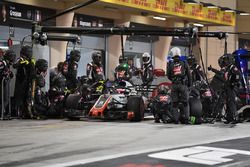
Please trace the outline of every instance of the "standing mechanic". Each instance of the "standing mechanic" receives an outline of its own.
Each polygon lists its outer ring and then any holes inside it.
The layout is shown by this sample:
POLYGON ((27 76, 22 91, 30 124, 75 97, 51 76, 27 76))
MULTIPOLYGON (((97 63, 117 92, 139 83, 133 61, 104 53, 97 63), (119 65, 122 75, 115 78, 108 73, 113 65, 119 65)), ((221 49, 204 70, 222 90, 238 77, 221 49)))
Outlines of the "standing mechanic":
POLYGON ((224 123, 237 123, 237 105, 236 103, 237 93, 240 83, 241 78, 241 74, 239 70, 234 64, 234 59, 232 54, 224 54, 222 57, 222 62, 221 62, 224 66, 225 71, 224 76, 225 83, 224 86, 224 91, 225 95, 224 95, 226 102, 226 120, 228 120, 224 123))
POLYGON ((73 92, 77 87, 78 82, 77 77, 78 62, 80 61, 81 55, 79 50, 72 50, 70 53, 70 59, 68 65, 68 72, 66 76, 67 82, 67 86, 69 90, 73 92))
POLYGON ((13 63, 15 60, 16 54, 11 50, 7 50, 3 55, 3 59, 0 60, 0 77, 2 81, 3 77, 7 78, 11 78, 13 77, 13 73, 10 71, 10 67, 13 63))
POLYGON ((0 93, 0 100, 1 98, 0 105, 1 106, 0 109, 2 106, 2 96, 4 99, 4 108, 7 104, 8 98, 10 92, 8 92, 7 85, 7 81, 13 78, 13 74, 11 70, 10 71, 10 66, 12 65, 15 60, 16 54, 11 50, 7 50, 3 56, 2 60, 0 60, 0 86, 1 84, 0 93), (2 87, 4 88, 3 91, 5 92, 2 92, 2 87), (4 82, 3 80, 4 78, 4 82))
POLYGON ((194 55, 190 55, 187 59, 187 60, 190 70, 192 81, 192 82, 199 81, 204 81, 205 79, 205 77, 201 67, 197 62, 196 57, 195 59, 194 55))
POLYGON ((92 54, 92 62, 87 64, 87 76, 91 83, 95 83, 101 80, 104 80, 105 79, 103 67, 102 62, 102 53, 99 51, 94 51, 92 54))
POLYGON ((130 71, 129 66, 126 60, 128 59, 124 59, 123 56, 120 56, 119 59, 119 63, 117 67, 116 66, 114 76, 116 81, 119 80, 124 80, 128 81, 131 77, 131 75, 130 71))
MULTIPOLYGON (((214 68, 210 65, 208 68, 208 70, 214 72, 215 74, 212 81, 211 82, 211 87, 215 93, 216 95, 216 102, 213 107, 214 113, 213 113, 217 121, 221 121, 223 114, 222 114, 225 103, 226 98, 227 100, 227 95, 226 90, 229 84, 227 78, 229 77, 224 77, 228 75, 228 68, 227 68, 230 63, 228 61, 233 61, 230 55, 228 60, 227 56, 228 58, 227 54, 226 54, 218 58, 218 63, 220 67, 220 70, 218 70, 214 68)), ((235 88, 236 90, 236 87, 235 88)), ((230 94, 230 91, 229 92, 230 94)))
POLYGON ((31 91, 33 79, 35 78, 35 61, 32 57, 32 47, 28 45, 26 45, 21 48, 20 54, 20 58, 14 63, 13 67, 17 69, 16 76, 15 89, 14 93, 15 101, 19 115, 19 116, 26 117, 30 117, 29 112, 29 107, 27 107, 31 105, 31 91))
POLYGON ((151 55, 149 53, 145 52, 144 54, 143 52, 142 59, 143 63, 142 70, 142 77, 143 85, 146 86, 150 85, 152 83, 153 79, 153 66, 151 60, 151 55))
POLYGON ((189 110, 188 99, 189 101, 188 87, 191 86, 191 76, 190 71, 188 66, 185 62, 180 60, 180 56, 178 55, 174 55, 173 58, 173 62, 169 64, 168 70, 167 73, 168 78, 172 81, 171 98, 172 96, 173 106, 173 118, 176 124, 180 121, 182 123, 188 124, 189 120, 189 110), (181 109, 179 114, 179 112, 180 102, 182 105, 181 109))

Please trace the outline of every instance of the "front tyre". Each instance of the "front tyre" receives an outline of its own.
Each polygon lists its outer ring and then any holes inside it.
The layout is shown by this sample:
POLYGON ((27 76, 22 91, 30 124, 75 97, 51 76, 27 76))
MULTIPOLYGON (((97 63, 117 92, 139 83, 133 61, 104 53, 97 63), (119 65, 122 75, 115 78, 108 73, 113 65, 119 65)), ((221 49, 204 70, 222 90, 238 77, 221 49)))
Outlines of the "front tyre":
POLYGON ((134 113, 134 117, 131 120, 131 121, 136 122, 140 122, 143 118, 144 120, 144 110, 145 112, 144 102, 141 96, 131 96, 128 98, 127 109, 130 113, 132 111, 134 113))

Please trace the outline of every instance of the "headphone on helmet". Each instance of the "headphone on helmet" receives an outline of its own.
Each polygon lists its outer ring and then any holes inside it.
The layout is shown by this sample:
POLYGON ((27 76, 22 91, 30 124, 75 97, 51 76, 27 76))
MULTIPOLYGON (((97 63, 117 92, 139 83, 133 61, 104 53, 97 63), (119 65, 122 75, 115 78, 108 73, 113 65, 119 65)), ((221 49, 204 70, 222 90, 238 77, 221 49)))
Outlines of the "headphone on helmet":
POLYGON ((189 65, 193 65, 196 61, 196 57, 195 59, 194 55, 191 55, 187 57, 187 61, 189 65))
POLYGON ((16 55, 14 51, 12 50, 7 50, 4 55, 5 56, 3 56, 5 60, 8 60, 11 65, 15 60, 16 56, 16 55))
POLYGON ((225 54, 222 56, 222 60, 224 64, 225 66, 226 64, 226 66, 234 63, 234 58, 232 54, 225 54))
POLYGON ((70 60, 72 60, 76 62, 80 62, 79 61, 81 57, 80 51, 78 50, 72 50, 70 53, 70 60))
POLYGON ((32 58, 32 47, 28 45, 23 45, 25 46, 22 46, 20 53, 21 57, 24 57, 30 59, 32 58))
POLYGON ((92 54, 92 58, 93 62, 99 64, 101 62, 102 54, 100 51, 94 51, 92 54))
POLYGON ((43 59, 39 59, 36 61, 35 68, 37 69, 37 73, 44 72, 46 72, 48 68, 48 64, 47 60, 43 59))

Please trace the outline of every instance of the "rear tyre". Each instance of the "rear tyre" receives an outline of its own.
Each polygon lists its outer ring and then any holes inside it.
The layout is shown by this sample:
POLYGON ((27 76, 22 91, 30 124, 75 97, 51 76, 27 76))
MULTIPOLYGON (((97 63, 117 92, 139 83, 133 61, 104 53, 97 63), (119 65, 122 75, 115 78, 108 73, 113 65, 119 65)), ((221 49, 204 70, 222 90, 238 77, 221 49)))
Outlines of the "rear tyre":
POLYGON ((199 124, 201 123, 201 119, 203 114, 202 109, 202 104, 200 99, 192 98, 190 100, 189 98, 190 112, 190 116, 194 116, 195 117, 197 121, 196 123, 199 124))
POLYGON ((144 102, 141 96, 132 96, 128 98, 127 109, 129 111, 135 112, 134 113, 134 118, 131 119, 131 121, 136 122, 140 122, 144 117, 144 110, 145 112, 144 102))

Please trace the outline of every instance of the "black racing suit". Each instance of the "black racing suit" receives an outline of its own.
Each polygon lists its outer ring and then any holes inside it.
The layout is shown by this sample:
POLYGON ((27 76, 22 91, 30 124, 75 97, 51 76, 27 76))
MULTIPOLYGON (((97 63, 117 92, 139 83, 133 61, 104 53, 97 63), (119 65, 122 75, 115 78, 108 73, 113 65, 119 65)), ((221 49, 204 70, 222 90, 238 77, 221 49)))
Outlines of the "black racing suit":
POLYGON ((190 70, 192 81, 193 82, 197 81, 201 81, 205 80, 205 77, 200 65, 199 65, 195 63, 196 64, 193 64, 190 68, 190 70))
POLYGON ((36 77, 36 85, 35 90, 34 103, 35 115, 36 113, 38 117, 41 116, 48 116, 49 102, 48 96, 42 91, 42 89, 45 85, 45 81, 44 77, 40 74, 39 76, 39 73, 36 77))
POLYGON ((8 64, 5 60, 1 60, 0 63, 0 110, 2 106, 2 96, 3 96, 4 100, 4 104, 5 108, 8 102, 8 97, 10 92, 8 92, 7 83, 12 77, 13 79, 13 74, 10 70, 10 68, 8 64), (2 93, 2 86, 5 86, 4 87, 3 91, 4 89, 3 95, 2 93), (4 78, 4 82, 3 80, 4 78), (3 85, 1 84, 3 83, 3 85))
POLYGON ((133 66, 129 66, 129 72, 131 76, 131 77, 137 75, 134 73, 137 73, 135 72, 139 70, 134 66, 132 65, 133 66))
POLYGON ((104 80, 105 79, 104 72, 102 65, 98 65, 93 62, 89 63, 87 65, 87 75, 88 79, 92 82, 90 83, 95 83, 101 80, 104 80))
POLYGON ((190 71, 188 66, 185 62, 181 61, 176 62, 170 63, 169 62, 169 67, 167 73, 168 77, 172 82, 171 96, 173 103, 173 115, 175 123, 179 123, 179 119, 182 123, 188 123, 189 117, 190 115, 189 110, 188 99, 189 101, 188 86, 192 85, 191 84, 191 78, 190 71), (179 110, 180 105, 178 104, 182 103, 184 105, 180 108, 182 108, 180 111, 181 112, 179 115, 179 110))
POLYGON ((77 62, 73 61, 70 61, 68 64, 68 72, 66 76, 66 79, 67 87, 70 91, 74 92, 78 85, 77 74, 78 65, 77 62))
POLYGON ((143 85, 147 85, 147 86, 151 84, 153 80, 153 74, 154 76, 153 69, 153 65, 150 63, 146 64, 143 64, 142 69, 142 77, 143 85))
POLYGON ((226 67, 226 71, 224 76, 226 81, 224 89, 225 93, 226 105, 226 118, 227 122, 231 122, 236 121, 237 113, 237 106, 236 101, 237 93, 239 85, 241 78, 241 74, 239 70, 235 65, 231 64, 226 67))
POLYGON ((17 106, 20 113, 23 117, 29 116, 28 113, 28 105, 31 101, 32 97, 31 98, 31 93, 32 83, 35 77, 35 62, 32 58, 31 60, 20 57, 15 63, 13 66, 13 67, 17 69, 16 76, 15 89, 14 93, 15 101, 16 106, 17 106))
POLYGON ((154 116, 155 122, 160 122, 160 120, 164 123, 166 123, 171 122, 172 118, 172 116, 170 112, 171 110, 171 98, 169 94, 167 93, 160 93, 153 99, 152 104, 152 109, 154 116))
POLYGON ((65 107, 64 106, 67 94, 66 79, 64 75, 60 72, 52 79, 53 83, 51 87, 50 88, 49 93, 49 97, 51 105, 50 110, 50 116, 56 117, 59 116, 63 116, 64 111, 65 107))

